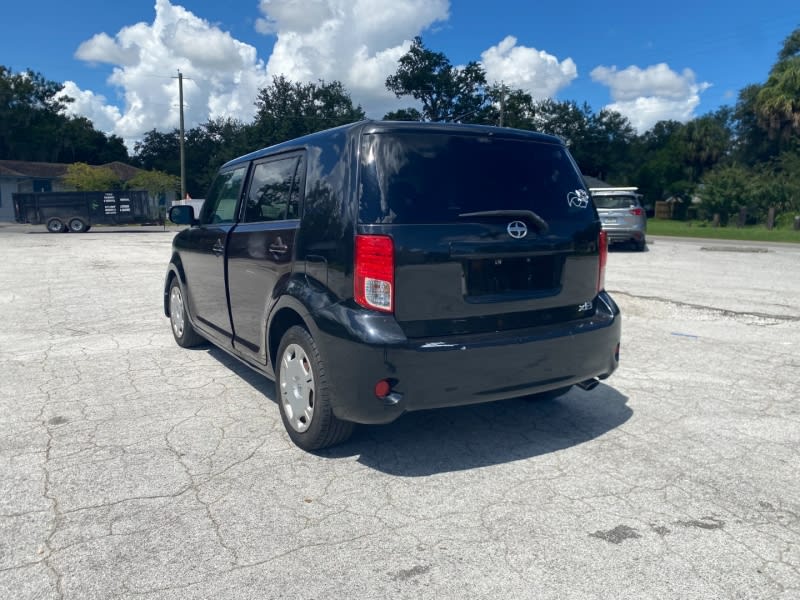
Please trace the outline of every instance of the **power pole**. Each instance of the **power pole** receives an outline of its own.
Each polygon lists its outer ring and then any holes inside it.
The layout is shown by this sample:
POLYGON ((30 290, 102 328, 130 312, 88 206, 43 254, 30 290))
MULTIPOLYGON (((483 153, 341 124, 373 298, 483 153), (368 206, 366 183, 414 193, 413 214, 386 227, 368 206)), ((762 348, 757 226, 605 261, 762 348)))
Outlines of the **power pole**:
POLYGON ((183 78, 182 73, 178 70, 179 94, 180 128, 179 129, 180 153, 180 169, 181 191, 181 200, 185 199, 187 194, 186 187, 185 159, 184 142, 184 113, 183 90, 183 78))
POLYGON ((504 125, 505 98, 505 85, 503 82, 500 89, 500 110, 499 127, 503 127, 504 125))

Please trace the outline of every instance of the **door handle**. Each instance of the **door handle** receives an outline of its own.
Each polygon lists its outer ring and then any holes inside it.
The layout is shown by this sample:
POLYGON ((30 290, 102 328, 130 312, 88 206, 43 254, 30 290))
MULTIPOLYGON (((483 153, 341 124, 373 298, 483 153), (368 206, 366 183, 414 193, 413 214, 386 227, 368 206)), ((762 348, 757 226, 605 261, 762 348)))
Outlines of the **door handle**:
POLYGON ((221 239, 218 239, 212 248, 212 252, 216 255, 218 256, 224 253, 224 246, 221 239))
POLYGON ((277 254, 286 254, 288 251, 288 246, 281 244, 271 244, 269 247, 270 252, 277 254))

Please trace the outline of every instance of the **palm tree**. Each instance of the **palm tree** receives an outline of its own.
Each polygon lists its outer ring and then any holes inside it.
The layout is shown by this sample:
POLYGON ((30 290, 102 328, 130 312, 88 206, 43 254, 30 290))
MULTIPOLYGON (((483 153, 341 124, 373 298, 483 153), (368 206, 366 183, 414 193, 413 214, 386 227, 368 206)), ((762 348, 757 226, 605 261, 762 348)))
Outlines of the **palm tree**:
POLYGON ((755 106, 760 123, 768 132, 772 138, 787 142, 800 133, 800 27, 787 37, 778 56, 778 60, 772 68, 768 79, 757 94, 755 106))

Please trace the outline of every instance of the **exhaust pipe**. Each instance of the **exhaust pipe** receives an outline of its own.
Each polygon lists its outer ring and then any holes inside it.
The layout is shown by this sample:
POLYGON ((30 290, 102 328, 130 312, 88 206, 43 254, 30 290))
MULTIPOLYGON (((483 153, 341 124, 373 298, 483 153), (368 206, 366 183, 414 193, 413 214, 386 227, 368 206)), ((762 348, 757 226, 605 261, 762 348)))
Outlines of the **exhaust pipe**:
POLYGON ((599 385, 600 381, 597 377, 595 377, 576 384, 579 387, 585 391, 591 391, 599 385))

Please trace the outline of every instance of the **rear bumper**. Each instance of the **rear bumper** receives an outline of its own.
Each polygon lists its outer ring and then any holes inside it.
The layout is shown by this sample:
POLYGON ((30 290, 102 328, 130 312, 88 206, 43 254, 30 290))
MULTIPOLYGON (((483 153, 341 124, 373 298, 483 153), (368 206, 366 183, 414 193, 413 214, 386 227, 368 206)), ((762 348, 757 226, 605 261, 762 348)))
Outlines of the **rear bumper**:
POLYGON ((451 336, 441 339, 404 339, 392 332, 387 338, 392 342, 375 344, 341 334, 342 328, 322 326, 315 337, 328 367, 327 376, 334 389, 333 410, 337 417, 353 422, 374 424, 391 422, 405 412, 507 399, 567 386, 595 377, 606 378, 617 368, 621 325, 619 310, 611 298, 604 292, 598 297, 596 315, 579 321, 543 327, 469 336, 451 336), (375 384, 384 378, 393 382, 393 402, 377 398, 374 393, 375 384))
POLYGON ((621 228, 603 228, 610 243, 631 241, 631 240, 639 242, 645 240, 646 232, 644 227, 635 226, 637 227, 621 228))

